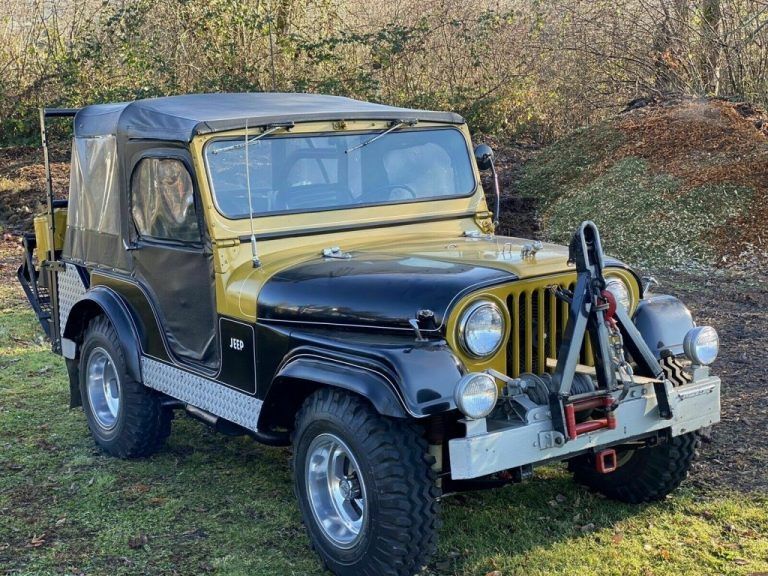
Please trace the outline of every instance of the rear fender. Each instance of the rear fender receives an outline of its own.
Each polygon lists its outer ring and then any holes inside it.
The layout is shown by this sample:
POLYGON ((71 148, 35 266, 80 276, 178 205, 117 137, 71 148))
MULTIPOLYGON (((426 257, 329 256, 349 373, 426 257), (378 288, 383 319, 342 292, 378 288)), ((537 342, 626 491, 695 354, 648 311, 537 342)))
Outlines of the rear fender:
POLYGON ((103 286, 96 286, 88 291, 72 308, 63 331, 62 350, 67 361, 67 366, 70 378, 70 405, 75 406, 80 405, 80 396, 78 388, 78 370, 80 349, 89 321, 100 315, 106 316, 117 333, 129 375, 138 382, 142 382, 140 356, 139 335, 129 309, 123 300, 112 290, 103 286))

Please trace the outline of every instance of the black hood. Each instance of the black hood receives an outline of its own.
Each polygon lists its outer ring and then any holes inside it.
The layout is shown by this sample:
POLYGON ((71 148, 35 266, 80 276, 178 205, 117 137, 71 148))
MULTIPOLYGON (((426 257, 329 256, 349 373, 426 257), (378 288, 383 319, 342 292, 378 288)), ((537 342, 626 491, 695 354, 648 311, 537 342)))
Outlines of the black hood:
POLYGON ((362 327, 393 328, 412 330, 408 320, 416 318, 420 310, 431 310, 434 314, 434 329, 440 329, 444 323, 450 307, 458 298, 482 287, 515 280, 516 276, 510 272, 482 266, 470 262, 464 263, 412 255, 357 253, 350 259, 325 258, 295 265, 276 274, 263 286, 258 298, 258 316, 260 321, 274 321, 329 324, 362 327))

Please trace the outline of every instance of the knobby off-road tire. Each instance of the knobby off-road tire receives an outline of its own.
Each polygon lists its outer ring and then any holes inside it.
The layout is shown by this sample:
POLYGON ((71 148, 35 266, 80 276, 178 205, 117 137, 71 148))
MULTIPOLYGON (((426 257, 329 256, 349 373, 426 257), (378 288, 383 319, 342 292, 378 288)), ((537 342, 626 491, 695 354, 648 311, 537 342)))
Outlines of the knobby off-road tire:
POLYGON ((427 454, 428 446, 417 427, 404 421, 382 417, 363 399, 340 390, 321 389, 308 398, 297 416, 293 442, 294 449, 293 460, 294 488, 304 523, 308 530, 312 545, 328 569, 338 576, 410 576, 418 572, 435 552, 439 525, 439 491, 432 466, 434 459, 427 454), (346 480, 345 490, 338 488, 346 480))
POLYGON ((170 433, 172 415, 171 411, 162 407, 160 397, 154 392, 132 378, 127 371, 124 356, 115 330, 105 317, 99 316, 91 321, 86 331, 80 353, 79 384, 83 407, 91 433, 98 446, 111 455, 123 458, 141 457, 150 455, 162 446, 170 433))
POLYGON ((652 447, 639 448, 632 451, 617 449, 618 467, 613 473, 601 474, 595 470, 594 463, 589 457, 583 456, 571 461, 568 466, 574 474, 575 481, 601 493, 612 499, 633 504, 661 500, 680 485, 687 476, 690 468, 697 455, 699 444, 698 435, 694 432, 671 438, 668 442, 652 447))

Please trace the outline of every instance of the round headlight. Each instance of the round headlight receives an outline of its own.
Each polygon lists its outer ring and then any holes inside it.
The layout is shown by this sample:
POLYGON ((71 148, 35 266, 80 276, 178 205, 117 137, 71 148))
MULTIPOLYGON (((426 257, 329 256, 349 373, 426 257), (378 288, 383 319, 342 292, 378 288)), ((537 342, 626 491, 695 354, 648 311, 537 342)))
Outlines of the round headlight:
POLYGON ((615 277, 606 278, 606 290, 612 293, 616 300, 617 304, 621 305, 628 313, 631 305, 631 294, 628 286, 622 279, 615 277))
POLYGON ((719 337, 715 329, 709 326, 702 326, 691 329, 686 335, 684 339, 683 347, 685 355, 695 364, 707 366, 713 363, 717 357, 719 350, 719 337))
POLYGON ((458 409, 467 417, 473 419, 479 419, 488 415, 493 409, 498 398, 498 390, 494 379, 489 375, 482 373, 470 373, 461 378, 457 386, 455 392, 455 399, 458 409))
POLYGON ((477 301, 466 309, 459 322, 459 340, 465 350, 472 356, 478 358, 488 357, 497 351, 501 345, 505 334, 504 316, 496 304, 489 301, 477 301))

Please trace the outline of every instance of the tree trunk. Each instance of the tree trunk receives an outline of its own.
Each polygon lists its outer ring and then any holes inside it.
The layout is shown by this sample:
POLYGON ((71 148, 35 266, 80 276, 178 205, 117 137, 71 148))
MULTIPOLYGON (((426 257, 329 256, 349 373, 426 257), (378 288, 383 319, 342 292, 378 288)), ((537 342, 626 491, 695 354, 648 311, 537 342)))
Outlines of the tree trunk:
POLYGON ((721 51, 721 0, 701 0, 701 28, 702 48, 700 56, 700 71, 704 92, 716 96, 720 93, 721 51))

